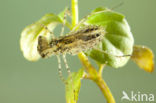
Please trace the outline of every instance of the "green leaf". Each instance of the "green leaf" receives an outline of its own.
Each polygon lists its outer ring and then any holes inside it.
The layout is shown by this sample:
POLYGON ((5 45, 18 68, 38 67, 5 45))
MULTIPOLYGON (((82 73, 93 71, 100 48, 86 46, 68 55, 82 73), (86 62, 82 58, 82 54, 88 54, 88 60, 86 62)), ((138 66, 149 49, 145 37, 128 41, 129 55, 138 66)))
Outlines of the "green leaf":
POLYGON ((74 73, 73 73, 68 77, 66 87, 66 99, 67 103, 76 103, 78 99, 78 95, 80 90, 81 84, 81 80, 83 76, 84 70, 82 69, 81 68, 78 72, 74 73))
POLYGON ((154 70, 154 55, 152 51, 152 50, 145 46, 135 45, 133 48, 133 54, 131 58, 139 67, 148 72, 153 72, 154 70))
POLYGON ((51 38, 51 34, 42 26, 41 25, 47 26, 50 31, 53 31, 54 29, 57 25, 58 24, 62 22, 59 17, 53 14, 45 14, 47 15, 43 16, 40 20, 35 23, 28 26, 22 31, 20 41, 20 47, 22 51, 25 58, 30 61, 35 61, 39 59, 40 57, 40 56, 37 50, 38 40, 39 35, 45 36, 48 40, 49 39, 51 38))
POLYGON ((128 55, 132 54, 133 49, 133 45, 134 41, 130 28, 124 16, 123 15, 107 9, 105 8, 97 8, 87 20, 86 23, 90 25, 98 25, 104 27, 106 31, 106 33, 104 37, 102 42, 98 45, 98 48, 101 50, 94 49, 87 52, 86 54, 98 62, 103 64, 106 63, 110 66, 116 68, 124 66, 126 64, 130 57, 128 56, 122 56, 124 55, 128 55), (104 12, 99 12, 99 11, 103 11, 104 12), (104 51, 106 52, 101 52, 104 51))

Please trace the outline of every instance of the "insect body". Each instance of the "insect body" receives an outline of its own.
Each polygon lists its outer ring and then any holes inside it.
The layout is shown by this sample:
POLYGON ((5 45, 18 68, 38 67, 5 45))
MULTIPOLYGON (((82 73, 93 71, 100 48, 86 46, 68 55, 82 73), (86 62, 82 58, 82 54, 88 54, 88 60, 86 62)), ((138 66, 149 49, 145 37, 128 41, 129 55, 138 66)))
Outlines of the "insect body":
POLYGON ((96 26, 87 26, 75 32, 69 33, 69 35, 60 37, 61 38, 55 38, 50 41, 48 41, 45 37, 41 36, 39 37, 38 42, 38 46, 37 48, 40 55, 44 58, 50 57, 51 55, 68 54, 66 53, 74 55, 79 53, 80 52, 85 51, 89 49, 91 49, 97 45, 102 39, 105 33, 105 31, 102 27, 96 26))
POLYGON ((38 40, 38 44, 37 49, 42 58, 46 58, 52 56, 52 55, 56 55, 58 60, 59 75, 61 79, 65 84, 66 82, 62 75, 61 68, 61 61, 59 55, 63 55, 63 59, 67 70, 68 74, 70 74, 70 70, 65 56, 67 55, 65 54, 70 54, 74 55, 80 53, 78 52, 86 51, 86 50, 94 48, 102 40, 105 33, 105 31, 102 27, 96 26, 87 26, 83 28, 74 32, 68 33, 70 34, 66 36, 62 36, 58 38, 54 38, 54 37, 49 41, 44 37, 43 36, 39 36, 38 40))
POLYGON ((76 31, 76 28, 81 26, 85 21, 90 15, 87 16, 80 21, 67 36, 62 36, 64 31, 64 28, 67 11, 66 13, 65 11, 64 15, 63 26, 60 35, 61 35, 60 37, 56 38, 54 36, 52 32, 48 30, 47 26, 41 25, 42 26, 53 35, 53 38, 49 41, 44 37, 43 36, 39 36, 38 40, 38 44, 37 49, 42 58, 46 58, 52 56, 52 55, 56 55, 58 60, 58 69, 60 78, 65 84, 66 82, 67 81, 63 78, 61 70, 61 60, 59 55, 62 55, 65 66, 67 70, 68 74, 70 74, 70 70, 66 59, 66 54, 70 54, 74 55, 79 53, 83 51, 88 51, 86 50, 91 49, 97 46, 102 40, 104 36, 105 32, 104 28, 103 28, 99 26, 85 26, 80 29, 76 31))

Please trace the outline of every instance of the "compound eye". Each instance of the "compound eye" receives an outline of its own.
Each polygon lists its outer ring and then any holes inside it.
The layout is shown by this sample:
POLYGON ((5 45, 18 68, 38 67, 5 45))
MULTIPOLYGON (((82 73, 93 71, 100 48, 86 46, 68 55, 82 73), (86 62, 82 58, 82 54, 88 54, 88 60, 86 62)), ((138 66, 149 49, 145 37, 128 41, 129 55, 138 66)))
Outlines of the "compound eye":
POLYGON ((54 46, 54 42, 52 40, 50 43, 50 47, 53 47, 54 46))
POLYGON ((101 34, 99 34, 97 32, 96 37, 97 37, 101 34))
POLYGON ((53 47, 53 43, 52 44, 51 42, 50 47, 53 47))
POLYGON ((54 47, 53 46, 58 44, 58 41, 56 40, 52 40, 50 43, 50 47, 54 47))

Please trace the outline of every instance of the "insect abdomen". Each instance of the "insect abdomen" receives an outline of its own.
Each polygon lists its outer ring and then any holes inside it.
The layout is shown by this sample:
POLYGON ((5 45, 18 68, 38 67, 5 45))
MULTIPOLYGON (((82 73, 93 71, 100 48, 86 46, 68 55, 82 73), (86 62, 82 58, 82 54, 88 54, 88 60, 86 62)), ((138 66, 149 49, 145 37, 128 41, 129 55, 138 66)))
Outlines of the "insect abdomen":
POLYGON ((66 42, 67 39, 68 41, 71 40, 71 41, 66 43, 63 47, 63 48, 67 49, 67 53, 74 54, 76 54, 80 52, 85 51, 89 49, 91 49, 98 44, 102 40, 105 33, 104 29, 101 28, 96 26, 92 26, 92 27, 83 28, 83 29, 76 32, 77 33, 72 33, 72 34, 64 38, 64 42, 66 42))

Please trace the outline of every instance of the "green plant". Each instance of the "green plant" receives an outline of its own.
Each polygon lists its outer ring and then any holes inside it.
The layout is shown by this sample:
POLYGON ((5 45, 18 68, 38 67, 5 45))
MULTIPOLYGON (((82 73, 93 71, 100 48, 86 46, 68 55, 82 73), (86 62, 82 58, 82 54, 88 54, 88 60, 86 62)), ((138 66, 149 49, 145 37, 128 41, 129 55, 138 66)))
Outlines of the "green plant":
MULTIPOLYGON (((118 13, 106 8, 100 7, 92 11, 92 13, 83 21, 81 26, 83 27, 83 24, 86 23, 90 25, 99 25, 106 29, 106 33, 104 37, 102 42, 97 46, 98 50, 97 49, 93 49, 88 51, 84 53, 82 52, 78 54, 78 56, 83 65, 82 69, 81 70, 80 68, 78 72, 73 73, 68 77, 66 87, 66 99, 67 103, 76 103, 78 99, 78 96, 81 85, 81 79, 89 79, 96 83, 101 90, 107 101, 107 103, 115 103, 115 101, 113 97, 109 88, 105 82, 102 77, 102 73, 103 69, 106 65, 110 66, 114 68, 118 68, 123 66, 127 63, 130 58, 136 62, 140 67, 149 72, 152 72, 154 68, 153 58, 153 54, 151 50, 144 46, 142 46, 134 45, 134 40, 128 24, 125 18, 122 14, 118 13), (88 56, 95 60, 98 66, 98 70, 94 67, 92 65, 88 60, 88 56), (130 56, 117 57, 115 56, 125 55, 129 55, 127 54, 132 54, 131 58, 130 56), (103 51, 107 51, 109 53, 101 52, 103 51)), ((63 22, 63 15, 65 11, 66 10, 62 11, 59 15, 51 14, 47 14, 38 21, 37 22, 26 27, 23 31, 21 35, 20 45, 23 52, 25 58, 31 61, 35 61, 39 59, 40 57, 37 50, 38 36, 43 34, 46 38, 50 39, 51 34, 47 33, 47 31, 39 24, 45 24, 43 25, 47 26, 52 32, 58 24, 62 24, 63 22)), ((67 21, 66 21, 65 25, 71 30, 78 24, 78 0, 71 0, 72 6, 71 5, 72 13, 72 21, 71 23, 67 21)))

